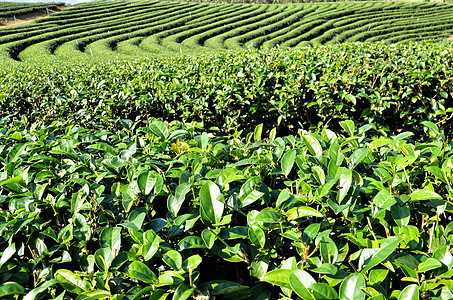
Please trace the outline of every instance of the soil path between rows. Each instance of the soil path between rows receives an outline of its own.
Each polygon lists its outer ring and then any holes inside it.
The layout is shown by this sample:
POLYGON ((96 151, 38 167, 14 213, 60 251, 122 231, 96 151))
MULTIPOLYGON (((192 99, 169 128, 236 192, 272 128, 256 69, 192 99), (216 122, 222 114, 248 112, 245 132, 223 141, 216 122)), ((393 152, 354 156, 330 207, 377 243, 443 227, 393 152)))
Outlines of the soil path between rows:
MULTIPOLYGON (((48 17, 47 13, 43 12, 34 12, 32 13, 16 16, 16 21, 14 21, 14 18, 9 18, 5 20, 0 20, 0 28, 3 27, 8 27, 17 26, 30 23, 38 19, 40 19, 48 17)), ((58 12, 62 11, 62 10, 74 7, 75 6, 60 6, 62 7, 58 7, 55 9, 49 9, 49 14, 51 15, 58 12)))

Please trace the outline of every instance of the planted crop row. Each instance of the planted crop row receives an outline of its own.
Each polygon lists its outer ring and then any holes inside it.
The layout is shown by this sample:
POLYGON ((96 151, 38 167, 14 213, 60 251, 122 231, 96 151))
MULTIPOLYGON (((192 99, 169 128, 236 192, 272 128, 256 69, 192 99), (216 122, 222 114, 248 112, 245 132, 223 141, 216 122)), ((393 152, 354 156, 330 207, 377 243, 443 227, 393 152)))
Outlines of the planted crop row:
MULTIPOLYGON (((201 30, 195 30, 192 34, 184 35, 184 39, 180 42, 182 47, 186 50, 188 49, 190 53, 195 53, 198 51, 204 51, 208 52, 217 50, 215 47, 204 47, 205 43, 211 38, 221 40, 223 36, 222 34, 229 32, 248 24, 253 24, 256 20, 260 20, 264 17, 269 16, 269 11, 262 8, 260 8, 252 13, 244 16, 246 18, 237 17, 239 18, 231 18, 227 20, 219 21, 216 25, 218 26, 207 26, 201 30)), ((210 43, 208 41, 207 45, 210 43)))
POLYGON ((62 2, 58 3, 11 3, 7 2, 1 4, 0 9, 0 19, 12 18, 13 17, 18 17, 22 15, 37 12, 42 12, 47 10, 45 9, 55 9, 59 6, 63 6, 66 5, 62 2))
MULTIPOLYGON (((169 31, 166 30, 161 32, 156 35, 151 35, 144 38, 139 46, 148 51, 155 52, 160 48, 161 51, 179 51, 180 47, 176 46, 172 49, 162 45, 163 39, 167 38, 167 40, 171 38, 176 35, 175 39, 179 39, 178 35, 182 34, 186 37, 185 33, 188 29, 199 28, 203 29, 202 25, 210 22, 202 22, 204 23, 197 22, 196 24, 184 25, 180 27, 174 27, 169 31)), ((221 24, 225 25, 225 23, 232 25, 235 20, 246 20, 250 18, 253 18, 268 10, 272 10, 272 8, 266 7, 252 7, 249 9, 245 8, 238 13, 228 14, 224 14, 212 21, 217 24, 215 25, 217 26, 207 25, 211 28, 217 28, 221 27, 221 24)), ((190 21, 199 21, 198 18, 195 18, 190 21)))
MULTIPOLYGON (((155 25, 160 24, 166 24, 166 26, 171 26, 173 20, 179 20, 179 15, 182 11, 177 8, 170 10, 162 10, 158 9, 138 15, 118 20, 109 20, 105 22, 91 25, 90 30, 85 26, 77 27, 67 29, 74 34, 65 35, 49 41, 49 36, 41 43, 36 44, 26 49, 21 54, 21 60, 34 59, 44 59, 43 52, 36 49, 43 46, 45 46, 44 50, 48 55, 53 54, 56 48, 66 42, 70 41, 77 44, 77 49, 81 51, 90 43, 97 40, 127 32, 131 32, 142 29, 148 28, 150 23, 155 25), (52 45, 50 49, 48 45, 52 45)), ((185 7, 186 12, 191 9, 197 11, 196 5, 192 8, 185 7)), ((198 7, 202 11, 209 9, 206 7, 198 7)), ((178 24, 182 24, 180 20, 178 24)))
MULTIPOLYGON (((337 35, 335 36, 335 40, 331 39, 328 43, 335 42, 335 41, 342 42, 346 41, 353 37, 356 41, 361 39, 361 37, 365 37, 369 35, 369 31, 373 30, 374 31, 384 28, 388 28, 397 23, 401 25, 400 20, 403 20, 403 23, 409 24, 413 24, 415 17, 419 18, 421 16, 417 14, 411 16, 411 19, 408 19, 403 16, 392 20, 386 20, 385 18, 379 16, 374 18, 371 20, 362 20, 357 22, 361 22, 353 25, 349 25, 348 24, 349 28, 343 28, 346 30, 333 30, 337 35)), ((423 15, 426 15, 425 21, 436 18, 437 20, 441 20, 449 18, 449 11, 436 12, 438 11, 433 11, 429 10, 423 12, 423 15)), ((336 25, 339 26, 338 22, 336 25)))
POLYGON ((283 10, 283 7, 275 6, 267 11, 263 11, 262 14, 258 14, 251 18, 242 20, 234 23, 230 23, 227 29, 225 24, 223 29, 217 30, 218 32, 215 36, 211 36, 203 42, 203 46, 213 49, 219 49, 226 48, 226 45, 224 43, 227 38, 235 36, 243 32, 246 32, 250 29, 256 28, 260 22, 267 22, 268 18, 270 18, 276 14, 283 11, 283 13, 286 14, 283 10))
POLYGON ((225 9, 225 5, 187 3, 138 1, 134 2, 84 4, 40 20, 39 24, 29 25, 15 29, 0 29, 0 57, 4 60, 44 60, 40 54, 46 53, 45 60, 50 61, 57 58, 54 53, 68 53, 58 58, 69 60, 73 57, 78 59, 85 56, 83 52, 103 60, 137 58, 141 56, 153 56, 208 53, 222 51, 230 49, 241 50, 251 46, 256 48, 285 47, 301 47, 346 41, 379 40, 405 42, 404 33, 407 33, 407 40, 417 38, 436 39, 440 36, 445 38, 453 33, 450 22, 453 6, 445 3, 346 2, 338 3, 267 5, 249 5, 249 14, 235 15, 242 10, 246 11, 247 7, 243 5, 231 5, 231 10, 225 9), (152 16, 158 13, 169 18, 156 21, 152 16), (77 47, 65 43, 77 43, 77 47), (173 19, 179 14, 180 20, 173 19), (57 50, 62 45, 64 50, 57 50))
MULTIPOLYGON (((69 40, 73 40, 75 43, 77 38, 89 37, 93 37, 93 31, 98 34, 107 33, 111 30, 115 30, 118 28, 126 28, 126 30, 132 30, 140 26, 142 28, 147 27, 149 23, 167 16, 176 16, 180 11, 177 7, 172 9, 156 9, 144 12, 143 15, 127 16, 126 14, 124 19, 115 19, 107 18, 88 25, 82 21, 80 26, 74 26, 68 25, 64 26, 65 29, 57 31, 53 30, 48 33, 33 36, 27 39, 17 41, 16 43, 5 44, 4 48, 8 49, 9 48, 14 50, 9 52, 13 58, 17 55, 21 54, 22 51, 29 46, 38 48, 44 45, 44 51, 37 51, 33 49, 26 49, 22 55, 27 58, 45 59, 42 55, 48 51, 50 55, 56 47, 69 40), (52 44, 51 48, 47 47, 48 44, 52 44), (131 23, 136 27, 130 27, 131 23), (31 55, 27 55, 27 53, 31 53, 31 55)), ((190 9, 188 6, 184 9, 190 9)))
POLYGON ((399 25, 412 25, 415 21, 420 24, 419 19, 422 18, 423 22, 429 25, 437 23, 443 19, 448 19, 453 10, 447 11, 448 10, 441 11, 428 9, 424 9, 419 11, 421 13, 411 14, 411 18, 407 18, 406 14, 396 11, 379 13, 374 12, 370 14, 365 14, 360 18, 344 18, 333 24, 336 27, 327 31, 313 40, 314 44, 338 42, 344 41, 347 37, 351 37, 364 32, 374 31, 380 28, 387 27, 394 31, 400 31, 399 25))
MULTIPOLYGON (((178 5, 177 3, 170 3, 162 2, 159 6, 159 2, 148 2, 140 4, 142 2, 136 2, 136 4, 132 6, 124 4, 118 7, 99 10, 99 9, 93 11, 83 12, 78 13, 78 9, 70 14, 60 15, 62 14, 56 14, 52 15, 50 19, 45 21, 45 23, 49 22, 61 25, 73 24, 76 23, 83 24, 83 22, 93 22, 96 20, 111 20, 116 17, 123 18, 137 14, 149 12, 150 10, 162 7, 166 7, 170 8, 174 7, 178 5)), ((36 21, 44 22, 44 18, 36 21)), ((194 5, 193 3, 188 6, 194 5)))
MULTIPOLYGON (((161 39, 171 34, 180 32, 192 27, 199 28, 199 26, 193 25, 185 25, 190 23, 190 21, 196 20, 199 22, 215 21, 235 14, 239 20, 250 15, 246 13, 241 15, 241 13, 259 10, 259 7, 244 7, 240 10, 233 9, 233 12, 229 15, 227 6, 219 7, 212 5, 209 7, 203 6, 198 10, 194 8, 185 8, 185 10, 181 11, 166 19, 159 18, 159 22, 155 22, 155 26, 140 28, 128 27, 127 29, 109 33, 109 38, 100 40, 99 36, 92 36, 86 39, 93 43, 87 46, 94 54, 109 55, 116 55, 112 49, 115 45, 117 41, 138 36, 142 36, 147 37, 146 40, 141 40, 143 46, 147 51, 147 56, 152 56, 152 54, 161 52, 168 53, 169 49, 161 46, 161 39), (227 9, 224 14, 219 17, 216 11, 227 9), (184 15, 183 19, 180 15, 184 15), (158 26, 156 24, 163 24, 158 26)), ((236 7, 240 8, 241 6, 236 7)))
MULTIPOLYGON (((176 20, 175 18, 176 26, 172 25, 167 31, 164 26, 159 32, 154 28, 147 28, 126 33, 117 34, 107 39, 103 39, 93 43, 88 46, 97 54, 101 54, 107 56, 118 56, 122 55, 122 52, 130 53, 132 47, 138 48, 139 39, 140 43, 145 37, 151 35, 155 42, 152 51, 157 52, 159 47, 161 39, 175 32, 183 32, 180 34, 184 34, 192 28, 199 30, 205 28, 200 24, 215 24, 220 19, 230 16, 243 14, 254 9, 249 6, 223 6, 218 9, 215 7, 211 7, 211 9, 208 13, 190 10, 185 12, 189 14, 189 18, 180 19, 178 16, 176 20), (132 40, 130 39, 137 40, 137 42, 134 46, 130 45, 126 47, 121 45, 124 41, 128 42, 132 40), (196 19, 196 25, 190 25, 196 19), (178 25, 184 23, 185 25, 181 26, 177 26, 178 25), (155 35, 151 33, 155 31, 155 35), (113 51, 118 50, 117 53, 113 51)), ((153 54, 147 51, 141 50, 144 53, 143 56, 149 56, 153 54)), ((168 50, 162 47, 161 47, 164 52, 168 50)), ((169 25, 169 21, 163 23, 169 25)), ((127 58, 127 56, 123 56, 123 58, 127 58)))

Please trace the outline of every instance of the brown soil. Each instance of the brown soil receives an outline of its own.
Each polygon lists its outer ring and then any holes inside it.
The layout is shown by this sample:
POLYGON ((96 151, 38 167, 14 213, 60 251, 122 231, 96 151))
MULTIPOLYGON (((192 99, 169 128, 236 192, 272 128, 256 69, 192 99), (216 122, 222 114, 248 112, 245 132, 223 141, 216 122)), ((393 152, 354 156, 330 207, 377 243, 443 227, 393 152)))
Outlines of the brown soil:
POLYGON ((453 40, 453 35, 452 35, 448 37, 447 40, 453 40))
MULTIPOLYGON (((14 21, 14 18, 2 19, 0 19, 0 27, 4 26, 7 27, 16 26, 29 23, 35 20, 48 17, 47 13, 43 10, 43 12, 35 12, 27 14, 16 16, 16 21, 14 21)), ((49 9, 49 13, 51 14, 56 13, 65 9, 73 7, 74 6, 61 6, 63 7, 58 7, 55 9, 49 9)))

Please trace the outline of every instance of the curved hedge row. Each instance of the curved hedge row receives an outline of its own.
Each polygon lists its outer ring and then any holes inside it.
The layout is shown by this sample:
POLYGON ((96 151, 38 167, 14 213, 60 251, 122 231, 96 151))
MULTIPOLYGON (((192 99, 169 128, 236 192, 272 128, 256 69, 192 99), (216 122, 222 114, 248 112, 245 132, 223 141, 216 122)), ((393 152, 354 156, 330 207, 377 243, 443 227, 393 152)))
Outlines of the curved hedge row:
POLYGON ((0 9, 0 19, 4 19, 8 18, 17 17, 27 14, 37 12, 46 12, 46 9, 55 9, 59 6, 64 6, 65 4, 64 2, 60 2, 56 3, 55 2, 47 3, 24 3, 6 2, 2 2, 0 9))

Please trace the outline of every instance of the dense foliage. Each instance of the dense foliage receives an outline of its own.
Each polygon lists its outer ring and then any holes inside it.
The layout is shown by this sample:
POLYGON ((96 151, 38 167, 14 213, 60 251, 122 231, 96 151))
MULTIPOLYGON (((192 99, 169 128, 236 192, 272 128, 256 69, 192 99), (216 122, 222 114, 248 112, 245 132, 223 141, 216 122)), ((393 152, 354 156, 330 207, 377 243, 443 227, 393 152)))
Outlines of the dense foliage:
POLYGON ((276 299, 280 297, 311 299, 418 299, 419 295, 433 299, 452 299, 453 273, 451 206, 453 158, 452 146, 434 123, 424 122, 427 132, 436 137, 425 142, 415 142, 410 131, 387 137, 369 135, 369 126, 356 127, 352 121, 343 121, 341 134, 326 129, 313 132, 299 131, 296 136, 275 137, 275 131, 264 137, 260 125, 243 140, 209 134, 195 124, 184 125, 175 121, 168 125, 156 120, 145 127, 137 127, 130 121, 122 119, 122 127, 116 131, 96 130, 60 123, 36 126, 3 120, 0 132, 0 184, 1 188, 0 205, 0 296, 25 295, 25 299, 73 298, 82 299, 133 299, 151 296, 151 299, 186 299, 202 295, 223 299, 276 299))
POLYGON ((405 45, 365 44, 342 44, 292 51, 273 50, 269 51, 233 53, 205 56, 103 63, 94 65, 28 66, 0 71, 0 109, 4 115, 11 115, 18 119, 24 116, 31 122, 50 122, 57 119, 72 120, 77 123, 95 127, 107 126, 119 118, 145 122, 154 117, 164 120, 201 121, 206 129, 216 127, 224 133, 231 134, 263 123, 265 132, 276 126, 280 135, 295 134, 298 128, 329 126, 335 130, 340 128, 339 121, 350 119, 360 125, 371 124, 376 131, 397 133, 402 130, 411 130, 419 136, 423 134, 422 120, 431 121, 446 129, 447 134, 451 133, 453 118, 453 49, 451 43, 412 43, 405 45))
POLYGON ((78 5, 27 25, 0 29, 0 60, 60 63, 64 61, 77 62, 95 60, 127 59, 146 56, 151 57, 166 55, 193 55, 201 53, 216 53, 228 50, 236 50, 270 48, 304 47, 312 45, 330 44, 349 41, 383 41, 390 43, 426 40, 444 40, 453 34, 453 5, 449 3, 421 2, 350 2, 290 4, 233 4, 165 2, 155 1, 99 1, 78 5))
POLYGON ((453 299, 453 224, 452 220, 453 174, 453 47, 451 43, 413 42, 403 44, 371 43, 333 44, 333 35, 340 40, 408 40, 428 37, 445 38, 449 33, 451 6, 431 3, 343 3, 308 5, 226 5, 166 2, 98 2, 78 6, 30 25, 0 30, 0 200, 0 299, 118 299, 200 299, 311 299, 453 299), (110 60, 159 54, 163 48, 175 53, 244 48, 248 51, 133 60, 110 60), (331 44, 317 48, 256 50, 251 48, 303 45, 331 44), (410 28, 400 34, 390 32, 406 27, 410 28))

